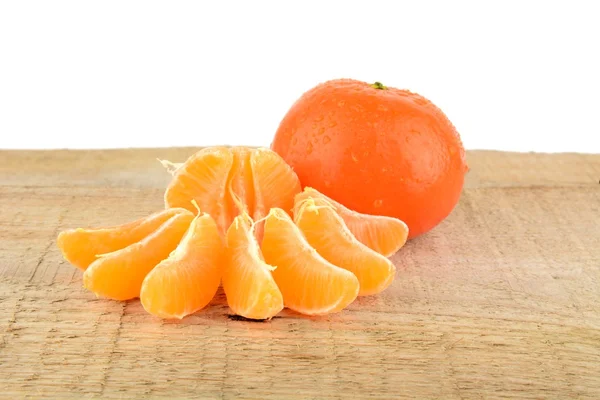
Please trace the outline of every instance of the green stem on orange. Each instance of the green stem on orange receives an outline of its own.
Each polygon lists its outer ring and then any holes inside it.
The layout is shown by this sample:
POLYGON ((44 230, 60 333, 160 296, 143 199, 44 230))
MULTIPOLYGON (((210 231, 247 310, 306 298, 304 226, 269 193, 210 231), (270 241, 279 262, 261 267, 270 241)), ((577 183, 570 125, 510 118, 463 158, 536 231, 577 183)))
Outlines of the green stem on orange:
POLYGON ((380 82, 376 82, 370 86, 372 87, 379 90, 387 90, 387 87, 385 86, 380 82))

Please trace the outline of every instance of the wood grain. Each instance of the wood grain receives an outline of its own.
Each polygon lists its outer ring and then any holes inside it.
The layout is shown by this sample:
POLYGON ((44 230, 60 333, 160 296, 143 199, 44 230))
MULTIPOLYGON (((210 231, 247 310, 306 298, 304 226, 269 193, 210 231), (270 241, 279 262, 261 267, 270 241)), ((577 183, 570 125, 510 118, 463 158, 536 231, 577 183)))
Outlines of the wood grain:
POLYGON ((566 154, 553 155, 488 152, 469 152, 468 158, 471 169, 461 201, 448 219, 430 233, 409 242, 393 259, 399 270, 391 288, 379 296, 359 299, 342 313, 324 318, 309 318, 286 311, 267 324, 232 320, 221 292, 207 309, 178 322, 164 322, 146 314, 138 301, 123 303, 97 299, 81 287, 81 273, 62 260, 54 239, 65 228, 122 223, 162 208, 162 189, 169 178, 155 159, 183 160, 195 150, 190 148, 99 151, 2 151, 0 159, 0 398, 138 398, 367 399, 413 398, 426 399, 600 399, 600 155, 566 154))

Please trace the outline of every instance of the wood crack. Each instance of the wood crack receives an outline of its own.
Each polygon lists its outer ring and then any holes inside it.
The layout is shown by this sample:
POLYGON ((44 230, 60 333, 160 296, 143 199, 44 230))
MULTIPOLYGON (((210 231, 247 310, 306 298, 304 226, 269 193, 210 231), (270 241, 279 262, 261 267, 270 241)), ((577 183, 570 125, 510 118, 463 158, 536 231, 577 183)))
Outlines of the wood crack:
POLYGON ((228 335, 230 328, 229 329, 230 323, 228 318, 225 324, 226 324, 226 328, 223 335, 225 347, 224 366, 222 383, 221 384, 221 399, 224 400, 226 397, 226 387, 228 382, 229 376, 229 364, 230 360, 229 341, 229 335, 228 335))
POLYGON ((31 283, 39 268, 42 263, 52 248, 56 238, 62 225, 64 219, 71 203, 75 200, 75 196, 72 196, 70 202, 64 207, 60 213, 57 221, 56 226, 48 240, 48 243, 45 248, 38 260, 36 265, 33 270, 30 277, 29 276, 28 282, 31 283))
POLYGON ((16 300, 14 311, 11 317, 8 322, 9 322, 2 337, 2 341, 0 343, 0 351, 7 347, 8 340, 8 336, 13 332, 17 330, 14 326, 17 320, 17 316, 22 310, 22 303, 26 296, 22 295, 16 300))
POLYGON ((113 365, 115 358, 116 350, 120 336, 122 331, 123 323, 123 317, 125 316, 128 303, 124 302, 121 306, 121 312, 119 318, 119 323, 112 341, 112 347, 108 358, 107 365, 104 371, 102 379, 100 383, 101 387, 101 391, 100 396, 103 397, 104 393, 108 380, 109 376, 113 369, 113 365))
POLYGON ((451 351, 453 350, 455 345, 462 340, 462 337, 452 342, 448 347, 442 345, 442 351, 444 355, 444 358, 448 366, 447 370, 447 374, 454 390, 455 395, 460 399, 463 400, 464 398, 459 382, 456 376, 455 368, 453 363, 451 351))

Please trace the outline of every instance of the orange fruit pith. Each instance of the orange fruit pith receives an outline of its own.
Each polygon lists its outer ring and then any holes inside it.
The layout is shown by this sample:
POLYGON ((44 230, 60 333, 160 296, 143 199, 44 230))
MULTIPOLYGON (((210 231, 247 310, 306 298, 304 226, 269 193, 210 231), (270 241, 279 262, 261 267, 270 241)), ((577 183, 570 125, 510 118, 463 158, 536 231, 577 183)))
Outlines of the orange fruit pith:
POLYGON ((243 213, 236 217, 227 232, 227 249, 225 266, 223 272, 222 284, 230 309, 238 315, 251 319, 270 319, 282 310, 284 306, 282 295, 271 273, 274 268, 265 262, 253 231, 255 226, 248 213, 243 213))
POLYGON ((73 265, 82 270, 86 270, 91 263, 97 259, 96 255, 109 253, 126 247, 141 240, 153 232, 160 226, 174 215, 188 211, 180 208, 172 208, 174 209, 163 210, 150 215, 125 224, 102 228, 84 229, 80 228, 65 230, 58 235, 57 244, 61 251, 64 258, 73 265))
POLYGON ((398 251, 406 242, 408 235, 408 227, 404 222, 396 218, 386 216, 363 214, 349 209, 343 205, 328 197, 313 188, 305 187, 303 192, 296 195, 295 200, 295 209, 299 203, 311 198, 323 200, 335 209, 356 239, 371 249, 387 257, 389 257, 398 251))
POLYGON ((175 250, 148 273, 143 282, 140 295, 141 303, 146 311, 158 317, 167 319, 174 318, 180 319, 205 307, 213 298, 220 284, 224 258, 224 244, 215 222, 209 214, 198 214, 191 223, 185 235, 175 250))
POLYGON ((310 198, 297 203, 294 210, 294 221, 304 235, 308 243, 324 258, 333 264, 350 271, 357 277, 360 285, 359 296, 371 295, 376 294, 386 289, 393 281, 396 269, 392 263, 384 256, 369 248, 357 240, 331 205, 321 198, 310 198))
POLYGON ((236 195, 245 206, 248 213, 255 220, 262 218, 273 207, 279 207, 291 212, 294 195, 301 191, 300 183, 296 174, 276 153, 268 149, 237 146, 233 147, 218 146, 203 149, 192 156, 175 171, 172 180, 165 193, 165 207, 181 207, 194 211, 191 200, 195 200, 202 211, 212 215, 224 235, 233 220, 240 212, 232 196, 236 195))
POLYGON ((176 248, 195 216, 187 210, 185 213, 178 213, 165 222, 155 231, 140 241, 114 252, 102 255, 87 268, 83 275, 84 286, 98 296, 118 300, 126 300, 139 297, 142 283, 147 274, 159 263, 168 257, 171 252, 176 248))
POLYGON ((285 306, 300 313, 311 315, 320 315, 338 312, 344 309, 356 299, 359 291, 359 283, 357 277, 350 272, 334 265, 325 259, 307 242, 299 228, 295 224, 287 213, 280 209, 274 207, 266 218, 264 226, 264 235, 261 248, 266 262, 274 267, 273 276, 282 294, 285 306))
POLYGON ((409 228, 409 239, 418 236, 433 228, 449 215, 459 200, 467 170, 465 152, 458 133, 444 113, 430 101, 422 96, 408 91, 349 79, 337 79, 320 84, 303 94, 293 105, 280 123, 271 146, 294 169, 303 185, 314 188, 351 209, 362 213, 395 217, 405 222, 409 228))

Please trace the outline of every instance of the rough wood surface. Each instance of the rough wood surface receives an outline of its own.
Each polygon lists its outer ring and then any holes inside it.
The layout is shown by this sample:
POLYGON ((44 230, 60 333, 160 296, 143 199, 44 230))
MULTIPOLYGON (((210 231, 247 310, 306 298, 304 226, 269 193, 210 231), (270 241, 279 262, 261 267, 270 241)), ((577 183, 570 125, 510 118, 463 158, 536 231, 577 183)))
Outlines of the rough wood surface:
POLYGON ((178 322, 163 322, 146 314, 138 301, 123 303, 97 299, 81 287, 81 273, 61 259, 55 240, 60 229, 122 223, 162 208, 162 188, 169 179, 155 159, 184 160, 195 148, 98 151, 0 151, 0 398, 169 398, 338 399, 355 398, 484 399, 507 398, 532 399, 600 399, 600 155, 563 154, 555 155, 506 153, 479 151, 467 154, 471 169, 461 202, 447 220, 428 234, 409 242, 393 259, 399 269, 393 286, 379 296, 360 299, 340 314, 325 318, 309 318, 288 312, 266 324, 232 320, 221 293, 206 310, 178 322))

